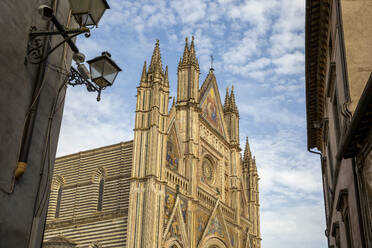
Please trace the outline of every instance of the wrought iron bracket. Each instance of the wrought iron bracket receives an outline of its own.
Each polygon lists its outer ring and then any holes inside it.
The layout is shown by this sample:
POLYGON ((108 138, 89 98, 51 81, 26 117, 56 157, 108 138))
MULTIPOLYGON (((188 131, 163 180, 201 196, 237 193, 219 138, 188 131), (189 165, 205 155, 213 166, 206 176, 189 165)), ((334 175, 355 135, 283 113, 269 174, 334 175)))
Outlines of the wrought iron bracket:
POLYGON ((106 87, 100 87, 89 81, 84 78, 83 77, 75 68, 71 67, 70 70, 70 72, 68 80, 68 84, 74 87, 74 86, 79 85, 85 85, 89 93, 90 92, 96 92, 98 93, 97 97, 97 101, 100 101, 101 93, 101 91, 106 87))
POLYGON ((57 31, 38 31, 36 27, 32 26, 30 30, 25 60, 25 66, 29 63, 34 64, 39 64, 46 60, 50 54, 56 50, 59 47, 66 42, 70 47, 74 53, 78 53, 79 51, 75 44, 71 39, 79 35, 84 33, 86 38, 90 37, 90 28, 82 27, 78 29, 67 29, 62 26, 58 21, 54 15, 53 15, 51 19, 52 22, 57 29, 57 31), (44 40, 46 40, 41 37, 49 36, 53 36, 56 35, 61 35, 64 39, 54 47, 48 51, 46 55, 43 54, 44 46, 44 40))

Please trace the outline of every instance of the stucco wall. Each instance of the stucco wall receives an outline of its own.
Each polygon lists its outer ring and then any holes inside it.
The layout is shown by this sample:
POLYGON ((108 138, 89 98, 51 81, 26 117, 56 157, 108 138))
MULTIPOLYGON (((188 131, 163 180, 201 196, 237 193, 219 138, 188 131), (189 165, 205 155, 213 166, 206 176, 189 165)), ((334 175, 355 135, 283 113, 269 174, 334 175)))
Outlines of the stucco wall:
MULTIPOLYGON (((45 72, 44 83, 39 96, 39 104, 37 104, 36 117, 28 159, 28 166, 23 176, 18 180, 14 180, 14 173, 18 159, 21 145, 21 141, 26 119, 33 97, 39 65, 24 65, 29 31, 31 26, 36 26, 40 31, 47 28, 48 22, 42 20, 37 11, 40 4, 55 5, 57 16, 61 23, 67 23, 69 16, 69 6, 68 1, 43 1, 31 0, 15 1, 5 0, 0 2, 0 28, 2 35, 0 42, 0 73, 1 77, 0 90, 0 138, 1 142, 0 157, 0 247, 28 247, 29 242, 33 242, 30 247, 40 246, 44 223, 48 195, 48 188, 46 179, 52 172, 62 115, 65 87, 58 96, 57 91, 62 82, 62 78, 60 74, 51 69, 52 65, 69 68, 71 61, 71 53, 64 53, 64 46, 54 52, 49 58, 45 72), (47 135, 47 128, 52 107, 57 98, 60 109, 53 117, 50 135, 50 151, 44 164, 42 156, 46 149, 45 142, 47 135), (31 233, 38 234, 30 241, 31 233), (48 168, 48 157, 52 161, 48 168), (34 214, 38 210, 38 214, 34 214)), ((51 44, 52 48, 61 38, 53 38, 51 44)))
POLYGON ((341 2, 342 20, 346 53, 347 69, 350 91, 351 102, 349 111, 354 112, 362 92, 372 70, 372 55, 371 57, 372 46, 372 24, 372 1, 364 0, 342 0, 341 2))

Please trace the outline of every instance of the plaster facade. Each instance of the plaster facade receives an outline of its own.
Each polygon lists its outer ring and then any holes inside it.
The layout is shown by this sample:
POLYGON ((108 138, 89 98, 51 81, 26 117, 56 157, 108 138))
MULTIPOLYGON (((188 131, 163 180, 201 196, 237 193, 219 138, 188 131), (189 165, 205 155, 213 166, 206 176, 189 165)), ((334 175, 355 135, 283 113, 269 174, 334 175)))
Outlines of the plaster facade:
MULTIPOLYGON (((62 46, 53 52, 44 63, 33 64, 26 60, 27 48, 29 44, 29 33, 32 26, 40 30, 52 30, 52 24, 42 19, 38 12, 41 1, 29 0, 27 1, 0 1, 0 28, 2 36, 0 40, 0 73, 1 77, 0 90, 0 138, 1 142, 0 153, 0 247, 40 247, 42 239, 46 213, 49 182, 52 173, 64 102, 65 87, 61 87, 65 84, 66 76, 56 70, 56 66, 69 70, 72 55, 68 46, 62 46), (23 175, 16 179, 15 174, 18 165, 27 166, 23 175), (26 151, 22 161, 20 154, 22 150, 26 151)), ((52 0, 54 1, 42 1, 53 8, 58 20, 65 26, 73 25, 69 12, 70 8, 68 1, 52 0)), ((60 41, 60 37, 41 38, 41 46, 36 51, 45 53, 60 41)))
POLYGON ((137 92, 137 98, 134 134, 135 140, 62 157, 57 159, 54 173, 44 240, 45 247, 54 240, 66 239, 66 246, 72 244, 78 247, 211 247, 232 247, 261 248, 258 183, 259 179, 255 159, 249 147, 248 138, 242 157, 239 141, 239 113, 235 100, 234 89, 227 89, 224 104, 221 103, 216 77, 212 68, 199 89, 199 68, 193 38, 189 45, 187 40, 178 67, 177 99, 174 99, 169 110, 169 91, 168 68, 163 69, 158 40, 155 46, 149 67, 145 62, 137 92), (104 188, 100 189, 100 179, 95 178, 104 178, 104 188))
POLYGON ((370 13, 372 9, 372 1, 327 0, 317 1, 308 0, 306 8, 306 79, 308 150, 314 152, 314 147, 321 158, 326 224, 325 236, 327 236, 329 247, 372 247, 371 210, 370 199, 372 199, 370 177, 370 157, 372 137, 371 132, 372 125, 371 114, 372 109, 371 96, 371 83, 372 59, 370 55, 371 48, 372 30, 370 24, 372 20, 370 13))

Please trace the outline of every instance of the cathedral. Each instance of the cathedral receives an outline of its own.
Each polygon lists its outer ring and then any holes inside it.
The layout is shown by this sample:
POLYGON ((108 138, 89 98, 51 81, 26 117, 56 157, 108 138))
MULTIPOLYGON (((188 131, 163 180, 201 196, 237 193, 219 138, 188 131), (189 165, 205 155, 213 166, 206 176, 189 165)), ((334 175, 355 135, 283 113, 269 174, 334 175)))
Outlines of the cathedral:
POLYGON ((56 159, 50 193, 47 220, 45 228, 43 247, 84 247, 173 248, 199 247, 204 248, 261 248, 258 177, 255 159, 251 152, 247 138, 243 152, 240 146, 239 127, 239 112, 235 101, 234 88, 228 89, 222 105, 215 74, 212 67, 199 89, 199 79, 200 71, 194 44, 194 37, 189 44, 187 38, 182 58, 178 65, 177 96, 170 105, 168 73, 168 67, 163 68, 158 40, 148 67, 145 61, 138 87, 133 140, 61 157, 56 159))

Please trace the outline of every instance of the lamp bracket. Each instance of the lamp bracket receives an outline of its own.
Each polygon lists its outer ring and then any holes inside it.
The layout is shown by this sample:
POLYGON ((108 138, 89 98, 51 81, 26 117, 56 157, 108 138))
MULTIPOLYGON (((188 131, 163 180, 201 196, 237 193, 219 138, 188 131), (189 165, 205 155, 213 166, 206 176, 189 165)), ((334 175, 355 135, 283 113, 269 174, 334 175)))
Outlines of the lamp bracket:
POLYGON ((85 85, 87 88, 88 92, 96 92, 98 93, 97 97, 97 101, 100 101, 101 91, 106 87, 101 87, 97 86, 91 82, 83 78, 83 77, 75 68, 71 67, 68 81, 68 84, 74 87, 74 86, 79 85, 85 85))
POLYGON ((34 64, 39 64, 46 60, 50 54, 56 50, 59 47, 66 42, 70 46, 74 53, 80 52, 71 39, 79 35, 84 33, 86 38, 90 37, 90 28, 83 27, 76 29, 66 29, 59 24, 57 20, 53 16, 52 20, 58 30, 56 31, 38 31, 36 27, 32 26, 30 30, 25 60, 25 66, 29 63, 34 64), (49 37, 55 35, 61 35, 64 39, 54 47, 50 49, 46 55, 43 54, 44 42, 45 39, 40 38, 43 37, 49 37))

